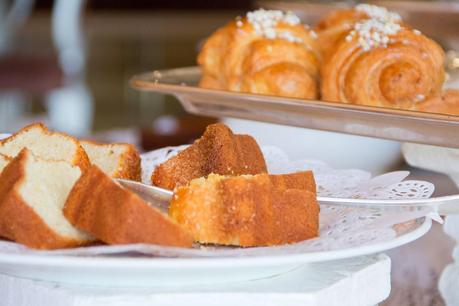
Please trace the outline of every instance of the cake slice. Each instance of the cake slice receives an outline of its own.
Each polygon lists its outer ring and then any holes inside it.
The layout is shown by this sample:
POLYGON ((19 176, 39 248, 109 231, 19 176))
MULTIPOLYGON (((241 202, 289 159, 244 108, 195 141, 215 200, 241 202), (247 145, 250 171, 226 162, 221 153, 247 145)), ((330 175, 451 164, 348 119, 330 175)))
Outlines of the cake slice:
POLYGON ((10 137, 0 140, 0 154, 1 154, 11 157, 17 156, 22 149, 26 148, 35 155, 43 159, 55 161, 65 161, 71 164, 79 167, 83 170, 89 166, 89 158, 77 139, 62 133, 52 132, 47 129, 42 123, 37 123, 25 127, 10 137))
POLYGON ((92 165, 81 177, 75 185, 65 205, 64 214, 70 222, 79 228, 86 231, 106 243, 113 244, 148 243, 168 246, 185 247, 191 247, 193 240, 191 236, 164 213, 143 201, 140 197, 119 185, 96 166, 92 165))
POLYGON ((153 185, 171 190, 178 186, 185 185, 193 179, 209 175, 211 173, 226 175, 258 174, 267 172, 266 164, 262 153, 257 143, 251 136, 245 135, 235 135, 225 124, 213 124, 208 126, 202 137, 189 147, 155 168, 151 178, 153 185))
POLYGON ((312 171, 302 171, 300 172, 286 174, 272 175, 268 175, 271 181, 277 188, 286 189, 297 189, 306 190, 316 195, 316 183, 312 171))
POLYGON ((32 248, 43 249, 51 249, 71 247, 87 244, 93 240, 89 235, 73 227, 63 215, 62 210, 68 195, 74 184, 82 174, 79 167, 71 165, 64 161, 46 161, 34 156, 29 150, 24 149, 5 167, 0 176, 0 236, 23 244, 32 248))
POLYGON ((139 154, 133 145, 129 144, 116 143, 108 144, 102 144, 90 141, 79 141, 89 157, 91 163, 96 165, 109 176, 115 178, 119 178, 140 181, 141 177, 141 162, 139 154))
POLYGON ((0 155, 0 174, 2 171, 8 164, 8 163, 13 159, 5 155, 1 154, 0 155))
POLYGON ((240 246, 244 247, 277 245, 296 242, 318 236, 319 216, 319 208, 314 191, 303 189, 287 189, 284 183, 290 181, 284 177, 271 178, 268 174, 235 176, 231 177, 212 174, 205 178, 193 179, 188 186, 177 187, 169 208, 169 215, 188 230, 197 242, 216 244, 240 246), (278 184, 283 180, 282 184, 278 184))

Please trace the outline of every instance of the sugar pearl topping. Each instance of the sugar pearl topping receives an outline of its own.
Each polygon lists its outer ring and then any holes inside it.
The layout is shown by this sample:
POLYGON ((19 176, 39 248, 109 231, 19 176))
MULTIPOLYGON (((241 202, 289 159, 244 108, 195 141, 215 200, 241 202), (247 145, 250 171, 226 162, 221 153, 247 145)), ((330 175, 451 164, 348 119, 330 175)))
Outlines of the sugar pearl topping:
POLYGON ((359 4, 354 8, 358 11, 366 13, 370 18, 379 19, 377 20, 395 21, 399 21, 401 20, 401 16, 396 13, 390 11, 383 7, 375 6, 377 5, 363 4, 359 4))
POLYGON ((425 96, 422 94, 417 94, 415 97, 415 102, 420 102, 425 100, 425 96))
MULTIPOLYGON (((293 42, 302 42, 302 39, 298 38, 288 31, 280 31, 276 30, 276 25, 280 22, 291 25, 297 25, 301 23, 300 19, 296 15, 291 12, 285 12, 278 10, 268 10, 260 9, 246 13, 247 20, 253 27, 256 33, 261 36, 270 39, 284 39, 293 42)), ((236 24, 239 28, 243 25, 237 23, 241 20, 237 20, 236 24)))
POLYGON ((285 13, 279 10, 268 10, 261 9, 246 13, 248 21, 254 25, 258 25, 262 28, 266 28, 273 27, 279 22, 283 22, 292 25, 296 25, 301 23, 300 19, 296 15, 289 11, 285 13))
POLYGON ((401 19, 399 15, 391 12, 384 8, 366 4, 363 4, 356 6, 356 10, 365 12, 369 17, 369 19, 364 20, 355 24, 353 30, 346 36, 346 40, 350 41, 357 37, 360 46, 365 52, 373 48, 386 47, 390 41, 389 35, 394 35, 403 28, 399 23, 401 19))

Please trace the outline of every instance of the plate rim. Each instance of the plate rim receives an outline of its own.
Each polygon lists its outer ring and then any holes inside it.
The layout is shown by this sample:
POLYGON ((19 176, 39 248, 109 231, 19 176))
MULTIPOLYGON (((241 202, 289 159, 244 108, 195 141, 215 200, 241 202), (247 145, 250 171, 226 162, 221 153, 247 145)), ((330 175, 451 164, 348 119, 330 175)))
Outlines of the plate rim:
POLYGON ((78 266, 104 268, 114 268, 147 269, 151 268, 160 269, 183 268, 193 269, 212 268, 222 268, 230 266, 235 267, 254 267, 288 265, 323 262, 373 254, 378 253, 404 245, 418 239, 427 233, 430 229, 432 225, 432 220, 427 217, 415 219, 422 224, 412 231, 408 232, 390 240, 358 247, 354 247, 341 250, 301 253, 296 254, 258 255, 251 256, 197 257, 190 258, 186 257, 169 258, 163 257, 144 257, 146 258, 95 256, 91 257, 87 256, 71 255, 45 255, 35 254, 5 253, 0 252, 0 265, 11 264, 27 266, 35 265, 46 266, 61 266, 73 267, 78 266))
POLYGON ((183 71, 186 73, 197 73, 201 71, 200 66, 187 66, 168 69, 162 69, 136 74, 130 78, 129 83, 133 88, 141 90, 160 92, 176 95, 178 93, 196 93, 200 94, 204 93, 221 94, 228 96, 232 96, 245 97, 249 99, 260 99, 260 97, 267 97, 270 101, 264 101, 264 103, 276 103, 280 102, 284 104, 299 105, 309 104, 323 108, 338 108, 345 109, 349 111, 377 113, 381 115, 387 114, 408 117, 412 119, 417 119, 421 118, 426 120, 437 121, 444 123, 456 124, 459 123, 459 116, 444 114, 424 112, 419 111, 390 108, 328 101, 318 100, 311 100, 298 98, 286 97, 271 95, 265 95, 233 91, 204 88, 196 86, 164 83, 159 80, 155 82, 147 80, 146 78, 156 73, 163 74, 170 74, 177 71, 183 71))

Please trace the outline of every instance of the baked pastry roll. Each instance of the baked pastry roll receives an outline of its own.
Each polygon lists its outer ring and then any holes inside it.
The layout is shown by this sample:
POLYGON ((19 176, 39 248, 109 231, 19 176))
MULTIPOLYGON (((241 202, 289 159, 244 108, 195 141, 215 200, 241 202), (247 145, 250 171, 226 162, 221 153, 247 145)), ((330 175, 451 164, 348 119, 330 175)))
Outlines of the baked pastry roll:
POLYGON ((440 94, 433 97, 423 102, 416 105, 416 110, 425 112, 446 114, 459 116, 459 90, 455 89, 446 90, 440 94))
POLYGON ((331 12, 321 19, 319 21, 315 26, 315 30, 318 36, 317 41, 323 57, 333 51, 334 46, 350 32, 358 21, 369 18, 365 12, 355 9, 348 9, 344 10, 337 10, 331 12))
POLYGON ((321 70, 321 92, 322 100, 384 107, 411 109, 416 109, 416 104, 440 93, 444 78, 444 53, 439 45, 416 30, 410 29, 403 24, 399 16, 379 7, 364 5, 358 6, 352 11, 336 12, 319 22, 318 33, 320 41, 324 42, 324 60, 321 70))
POLYGON ((317 98, 320 55, 314 32, 300 22, 299 18, 291 13, 284 13, 280 11, 261 10, 247 13, 246 17, 236 19, 219 29, 208 38, 198 57, 198 62, 202 69, 201 87, 234 91, 312 99, 317 98))

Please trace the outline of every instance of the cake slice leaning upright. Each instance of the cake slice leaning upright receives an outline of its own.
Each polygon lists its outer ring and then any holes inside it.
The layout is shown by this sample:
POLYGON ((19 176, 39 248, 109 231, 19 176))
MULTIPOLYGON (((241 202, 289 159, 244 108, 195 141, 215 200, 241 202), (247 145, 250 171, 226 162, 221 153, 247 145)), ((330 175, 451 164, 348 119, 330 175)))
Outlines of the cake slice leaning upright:
POLYGON ((64 216, 62 210, 69 193, 81 174, 80 168, 63 161, 47 161, 35 156, 27 149, 23 149, 4 169, 0 176, 0 236, 17 242, 32 248, 43 249, 51 249, 71 247, 87 244, 93 240, 91 236, 73 227, 64 216))
POLYGON ((140 156, 134 145, 121 143, 117 143, 105 144, 92 141, 79 141, 89 157, 91 163, 96 165, 105 173, 111 177, 131 180, 140 181, 141 175, 141 161, 140 156))
POLYGON ((36 156, 46 160, 61 160, 73 165, 77 166, 84 170, 89 167, 90 163, 89 159, 85 151, 77 139, 63 133, 53 132, 49 130, 41 123, 36 123, 25 127, 10 137, 0 140, 0 154, 13 158, 18 155, 21 150, 26 148, 36 156))
POLYGON ((163 188, 172 190, 176 187, 185 185, 193 179, 206 176, 212 173, 223 175, 229 175, 258 174, 267 172, 266 164, 260 148, 254 138, 248 135, 242 135, 234 134, 225 124, 217 123, 208 126, 202 137, 196 141, 190 146, 165 162, 157 166, 153 173, 151 178, 153 185, 163 188))

